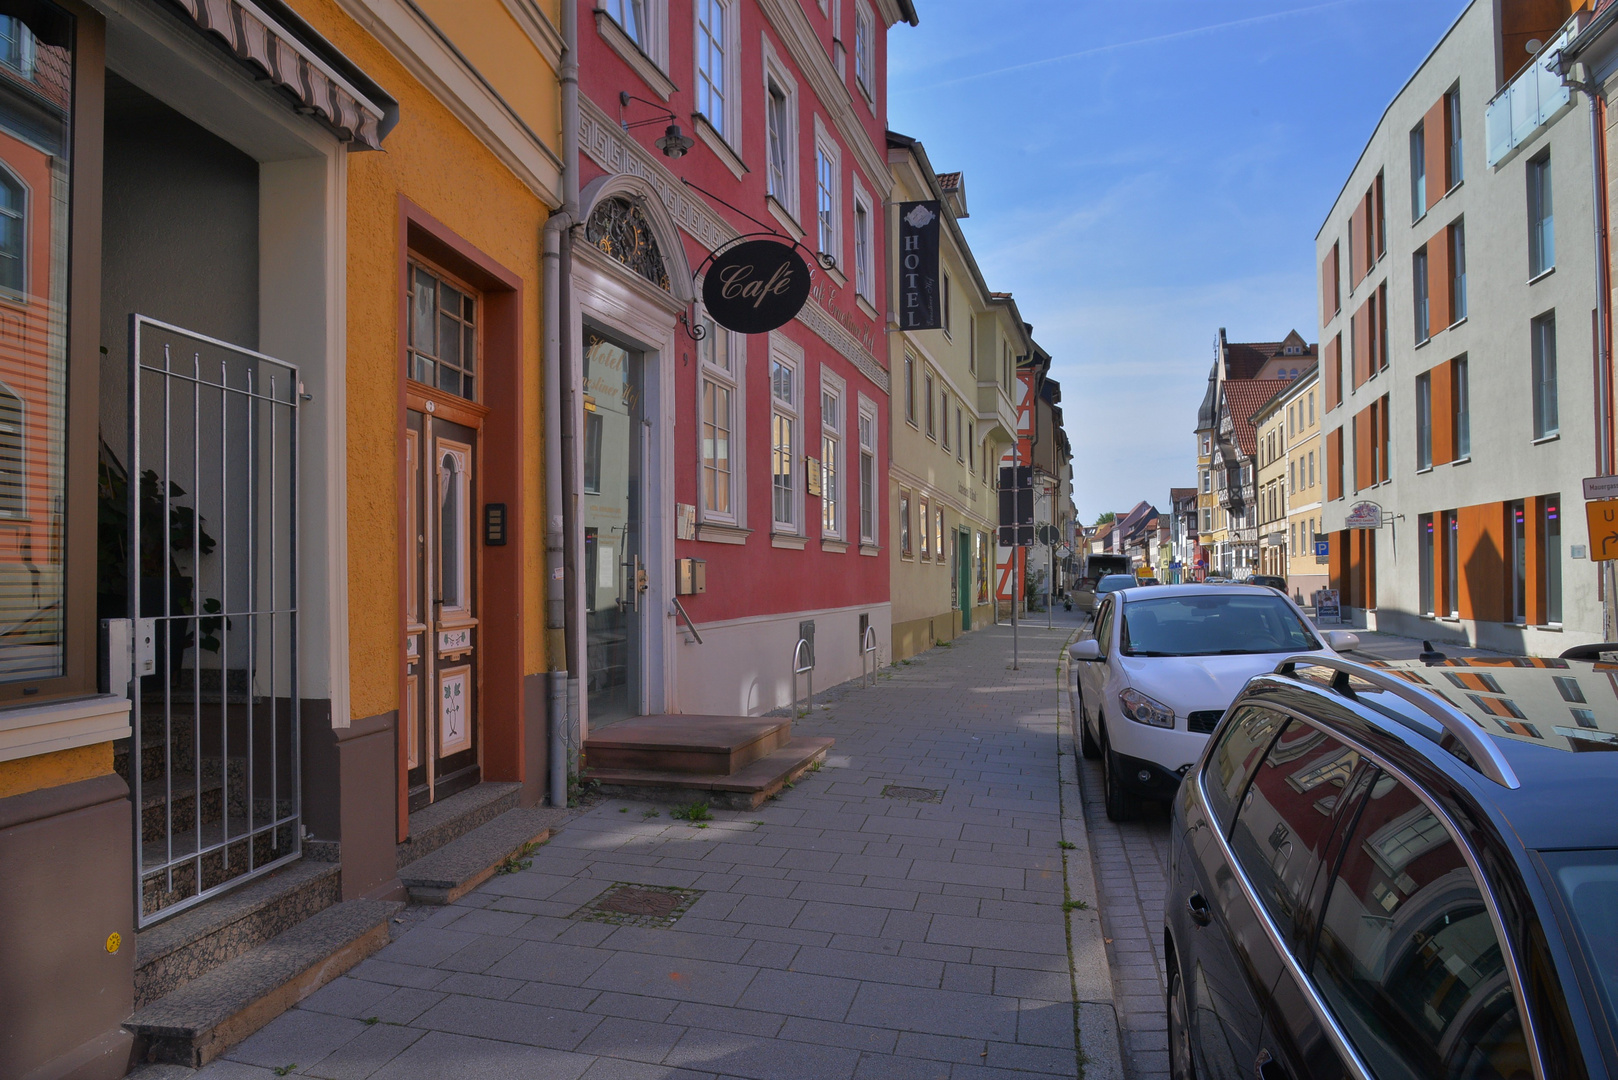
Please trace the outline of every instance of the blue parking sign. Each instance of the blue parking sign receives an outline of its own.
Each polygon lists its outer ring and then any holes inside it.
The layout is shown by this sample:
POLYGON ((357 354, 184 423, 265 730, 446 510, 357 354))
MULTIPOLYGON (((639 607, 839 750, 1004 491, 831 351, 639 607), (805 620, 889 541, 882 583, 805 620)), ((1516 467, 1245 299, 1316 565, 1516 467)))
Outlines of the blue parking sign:
POLYGON ((1329 540, 1319 539, 1314 542, 1314 554, 1318 557, 1329 557, 1329 540))

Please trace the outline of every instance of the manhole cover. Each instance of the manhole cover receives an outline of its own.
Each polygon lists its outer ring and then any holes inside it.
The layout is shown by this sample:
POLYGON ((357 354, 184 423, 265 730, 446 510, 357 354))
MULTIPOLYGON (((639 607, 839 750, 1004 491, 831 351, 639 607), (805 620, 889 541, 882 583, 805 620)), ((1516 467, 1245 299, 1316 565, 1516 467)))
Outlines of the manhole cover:
POLYGON ((941 801, 943 792, 938 790, 907 786, 889 785, 882 790, 882 795, 889 798, 937 803, 941 801))
POLYGON ((659 928, 669 927, 681 917, 701 895, 701 891, 624 883, 615 883, 612 888, 574 913, 575 918, 612 924, 659 928))

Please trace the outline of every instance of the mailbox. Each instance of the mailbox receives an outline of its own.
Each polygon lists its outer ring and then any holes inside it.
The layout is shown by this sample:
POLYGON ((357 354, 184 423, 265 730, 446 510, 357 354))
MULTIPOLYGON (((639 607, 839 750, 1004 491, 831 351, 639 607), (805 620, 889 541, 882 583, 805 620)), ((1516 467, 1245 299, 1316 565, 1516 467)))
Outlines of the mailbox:
POLYGON ((693 558, 679 558, 677 562, 677 595, 689 595, 704 594, 706 590, 706 560, 693 558))

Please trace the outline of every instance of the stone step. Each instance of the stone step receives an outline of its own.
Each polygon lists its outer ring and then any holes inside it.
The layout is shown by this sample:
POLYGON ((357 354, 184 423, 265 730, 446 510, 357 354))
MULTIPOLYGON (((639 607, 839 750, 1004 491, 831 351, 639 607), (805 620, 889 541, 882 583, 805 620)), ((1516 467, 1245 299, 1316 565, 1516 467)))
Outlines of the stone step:
POLYGON ((399 869, 399 876, 411 902, 419 904, 447 904, 453 902, 491 877, 507 859, 522 852, 527 845, 542 843, 549 838, 550 830, 567 817, 567 811, 559 808, 532 807, 512 809, 399 869))
POLYGON ((233 1045, 389 942, 389 920, 404 906, 398 902, 352 900, 330 906, 244 954, 137 1010, 124 1025, 136 1035, 138 1059, 201 1068, 233 1045))
POLYGON ((135 1006, 138 1010, 255 948, 341 899, 339 867, 335 864, 299 861, 136 934, 135 1006))
POLYGON ((784 745, 730 773, 702 775, 672 770, 588 768, 582 779, 598 783, 600 793, 609 796, 664 801, 704 801, 716 807, 728 809, 754 809, 780 791, 825 757, 834 740, 829 738, 791 737, 784 745))
POLYGON ((466 790, 417 810, 409 815, 409 838, 397 846, 395 866, 402 868, 501 815, 517 807, 521 785, 514 782, 482 782, 466 790))
POLYGON ((742 717, 689 714, 668 714, 630 718, 593 733, 584 742, 585 760, 590 769, 627 770, 647 770, 705 775, 728 775, 783 747, 791 737, 791 720, 782 718, 742 717))

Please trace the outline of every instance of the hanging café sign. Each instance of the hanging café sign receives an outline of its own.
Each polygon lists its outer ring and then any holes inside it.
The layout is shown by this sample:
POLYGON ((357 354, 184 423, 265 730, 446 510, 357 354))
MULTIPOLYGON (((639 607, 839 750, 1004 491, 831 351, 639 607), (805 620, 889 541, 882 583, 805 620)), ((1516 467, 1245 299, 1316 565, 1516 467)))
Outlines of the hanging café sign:
POLYGON ((735 244, 712 258, 703 282, 703 304, 709 316, 719 325, 743 334, 768 333, 791 321, 802 308, 810 293, 810 272, 804 260, 793 245, 765 239, 754 239, 735 244))

